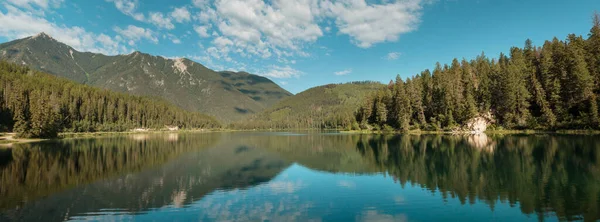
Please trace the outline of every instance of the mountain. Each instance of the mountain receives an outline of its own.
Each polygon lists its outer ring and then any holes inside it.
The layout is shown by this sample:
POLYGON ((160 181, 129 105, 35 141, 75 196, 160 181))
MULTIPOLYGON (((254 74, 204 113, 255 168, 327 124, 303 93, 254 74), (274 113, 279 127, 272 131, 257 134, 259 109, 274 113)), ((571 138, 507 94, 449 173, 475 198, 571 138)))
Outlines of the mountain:
POLYGON ((258 113, 278 101, 292 95, 269 79, 259 76, 243 72, 217 72, 191 60, 182 58, 172 59, 142 53, 137 51, 126 55, 109 56, 87 52, 80 52, 67 45, 56 40, 44 33, 38 35, 0 44, 0 60, 26 65, 34 69, 70 79, 74 81, 115 91, 147 96, 160 97, 190 111, 197 111, 212 115, 224 122, 239 120, 250 114, 258 113))
POLYGON ((249 129, 262 128, 349 128, 355 122, 354 113, 359 106, 364 103, 367 97, 380 89, 385 88, 382 83, 365 81, 341 84, 331 84, 312 88, 282 100, 269 108, 243 122, 239 122, 232 124, 233 128, 249 129))

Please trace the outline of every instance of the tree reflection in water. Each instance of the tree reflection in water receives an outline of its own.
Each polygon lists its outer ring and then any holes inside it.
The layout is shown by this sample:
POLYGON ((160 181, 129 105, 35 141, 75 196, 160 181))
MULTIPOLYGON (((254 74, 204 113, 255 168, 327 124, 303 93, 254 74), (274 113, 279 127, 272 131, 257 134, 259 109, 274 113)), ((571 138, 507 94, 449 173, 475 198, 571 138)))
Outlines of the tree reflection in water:
MULTIPOLYGON (((380 135, 300 134, 288 135, 257 133, 207 133, 195 134, 136 135, 87 139, 71 139, 19 145, 11 149, 0 150, 0 219, 23 220, 62 220, 71 216, 111 209, 127 214, 136 214, 167 206, 181 208, 203 199, 208 194, 218 191, 249 189, 268 183, 268 187, 280 185, 282 192, 290 187, 280 181, 270 181, 293 163, 324 173, 349 173, 353 175, 387 174, 403 187, 407 184, 423 187, 433 193, 440 193, 443 199, 456 198, 464 205, 483 201, 493 210, 497 204, 502 202, 519 207, 524 214, 537 214, 542 221, 548 213, 555 213, 560 220, 600 220, 598 200, 600 196, 600 139, 593 136, 527 135, 493 136, 485 135, 453 136, 441 135, 380 135)), ((376 214, 371 212, 355 216, 369 218, 376 214)), ((338 185, 354 189, 358 188, 342 182, 338 185)), ((395 201, 404 202, 400 196, 395 201)))

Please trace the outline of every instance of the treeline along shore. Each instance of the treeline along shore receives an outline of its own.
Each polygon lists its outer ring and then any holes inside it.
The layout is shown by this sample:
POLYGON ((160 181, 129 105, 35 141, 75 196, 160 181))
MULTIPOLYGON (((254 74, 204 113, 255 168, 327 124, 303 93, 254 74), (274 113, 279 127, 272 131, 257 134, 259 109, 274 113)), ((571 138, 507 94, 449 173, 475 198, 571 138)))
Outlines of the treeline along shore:
POLYGON ((175 126, 189 129, 196 128, 218 128, 221 124, 212 117, 199 113, 186 111, 159 99, 136 96, 104 90, 76 83, 62 78, 32 70, 27 67, 0 61, 0 130, 16 132, 18 137, 29 138, 49 138, 56 137, 61 132, 125 131, 137 128, 164 128, 168 126, 175 126))
POLYGON ((526 40, 524 48, 512 47, 508 56, 501 53, 498 58, 490 59, 483 54, 470 61, 454 59, 450 65, 437 63, 433 71, 426 70, 415 76, 404 80, 398 76, 395 81, 391 81, 388 86, 369 97, 356 113, 356 120, 362 128, 392 128, 406 131, 413 129, 436 130, 451 129, 463 126, 472 118, 486 116, 494 129, 522 129, 545 130, 570 129, 600 129, 599 119, 600 77, 600 16, 596 13, 593 17, 593 27, 586 38, 571 33, 565 40, 554 39, 544 42, 541 47, 534 46, 531 40, 526 40))

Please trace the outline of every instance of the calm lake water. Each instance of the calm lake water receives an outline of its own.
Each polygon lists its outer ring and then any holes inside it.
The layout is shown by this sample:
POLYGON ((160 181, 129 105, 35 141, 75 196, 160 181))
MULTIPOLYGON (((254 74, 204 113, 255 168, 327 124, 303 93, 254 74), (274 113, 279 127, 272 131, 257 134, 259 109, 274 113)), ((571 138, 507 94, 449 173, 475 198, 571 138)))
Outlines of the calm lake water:
POLYGON ((600 219, 600 136, 519 135, 503 136, 469 136, 413 135, 396 136, 300 133, 217 133, 143 134, 54 141, 19 145, 11 149, 0 149, 0 221, 61 221, 65 220, 154 221, 534 221, 581 220, 592 221, 600 219))

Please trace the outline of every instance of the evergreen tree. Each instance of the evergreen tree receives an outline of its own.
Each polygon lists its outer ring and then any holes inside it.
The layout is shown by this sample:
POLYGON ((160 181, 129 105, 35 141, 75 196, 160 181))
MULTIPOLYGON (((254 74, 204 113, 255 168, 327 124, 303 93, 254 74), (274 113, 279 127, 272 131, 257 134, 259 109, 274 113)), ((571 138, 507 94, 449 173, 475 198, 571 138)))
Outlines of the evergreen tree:
POLYGON ((412 107, 411 122, 418 128, 427 124, 425 113, 425 109, 423 105, 423 94, 424 90, 423 87, 422 78, 415 78, 407 80, 407 93, 410 99, 410 103, 412 107))
POLYGON ((594 79, 595 85, 595 91, 597 94, 600 93, 600 15, 597 11, 593 15, 593 26, 591 29, 586 42, 587 55, 586 56, 586 61, 589 67, 590 75, 592 75, 594 79))
POLYGON ((479 112, 484 113, 489 111, 491 107, 492 95, 491 86, 492 88, 492 81, 491 77, 492 73, 490 60, 486 57, 484 53, 480 54, 474 62, 473 66, 475 70, 475 75, 479 78, 478 84, 475 85, 476 91, 476 99, 478 107, 479 112))
POLYGON ((467 60, 463 59, 461 63, 462 69, 462 76, 461 76, 463 88, 462 97, 464 101, 463 103, 464 105, 461 115, 461 122, 468 120, 477 115, 478 112, 475 97, 475 86, 478 80, 473 73, 471 66, 467 60))
POLYGON ((594 124, 598 124, 598 117, 597 102, 593 90, 594 85, 593 78, 590 74, 585 59, 585 50, 584 52, 585 43, 582 37, 571 34, 568 38, 569 41, 567 49, 567 75, 564 80, 565 90, 564 89, 565 96, 563 99, 571 116, 577 116, 583 113, 585 114, 581 116, 582 123, 589 121, 594 124))
POLYGON ((410 119, 412 112, 409 95, 407 94, 407 90, 405 84, 398 74, 396 78, 393 101, 394 107, 392 107, 393 112, 395 115, 393 118, 393 124, 399 129, 405 131, 409 130, 410 123, 410 119))

